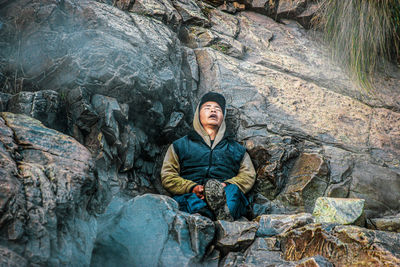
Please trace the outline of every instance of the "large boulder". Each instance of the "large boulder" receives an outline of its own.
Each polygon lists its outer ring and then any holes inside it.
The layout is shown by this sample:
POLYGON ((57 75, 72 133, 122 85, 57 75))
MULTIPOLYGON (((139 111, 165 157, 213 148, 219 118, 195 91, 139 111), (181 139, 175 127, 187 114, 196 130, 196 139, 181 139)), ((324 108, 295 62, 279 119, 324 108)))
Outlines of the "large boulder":
POLYGON ((0 227, 7 230, 2 232, 1 237, 5 245, 25 259, 10 255, 21 263, 44 265, 89 265, 97 226, 96 221, 90 213, 90 202, 91 196, 87 193, 95 191, 96 181, 93 171, 93 164, 90 152, 73 138, 46 127, 38 121, 27 116, 10 113, 0 113, 0 149, 1 195, 0 200, 1 210, 0 227))
POLYGON ((147 194, 128 200, 115 197, 108 207, 105 213, 99 217, 99 228, 92 257, 91 266, 172 266, 178 264, 184 266, 190 266, 194 264, 201 263, 214 236, 214 226, 212 221, 205 217, 179 212, 177 203, 170 197, 158 195, 147 194))
POLYGON ((191 68, 186 56, 186 49, 182 47, 176 33, 169 27, 155 18, 132 12, 124 12, 115 7, 93 1, 50 1, 46 2, 21 0, 6 4, 0 11, 4 39, 2 45, 1 58, 8 64, 2 64, 1 73, 17 67, 22 69, 14 79, 24 81, 23 90, 53 90, 59 92, 61 96, 67 96, 69 91, 76 88, 84 88, 89 95, 98 94, 113 97, 122 104, 128 104, 130 108, 130 120, 141 126, 154 135, 159 133, 167 122, 154 115, 161 112, 166 119, 174 111, 183 111, 190 118, 192 111, 191 100, 195 84, 192 80, 191 68), (10 31, 19 32, 18 38, 12 34, 5 34, 10 31))

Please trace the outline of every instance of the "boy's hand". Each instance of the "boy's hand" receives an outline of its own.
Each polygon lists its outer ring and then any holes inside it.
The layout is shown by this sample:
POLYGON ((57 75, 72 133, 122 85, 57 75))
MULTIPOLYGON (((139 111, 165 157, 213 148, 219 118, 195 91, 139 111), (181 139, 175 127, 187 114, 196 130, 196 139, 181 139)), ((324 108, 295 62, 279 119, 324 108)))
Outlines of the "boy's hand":
POLYGON ((200 198, 200 199, 204 199, 204 186, 202 185, 198 185, 194 187, 192 191, 192 192, 196 194, 196 196, 200 198))

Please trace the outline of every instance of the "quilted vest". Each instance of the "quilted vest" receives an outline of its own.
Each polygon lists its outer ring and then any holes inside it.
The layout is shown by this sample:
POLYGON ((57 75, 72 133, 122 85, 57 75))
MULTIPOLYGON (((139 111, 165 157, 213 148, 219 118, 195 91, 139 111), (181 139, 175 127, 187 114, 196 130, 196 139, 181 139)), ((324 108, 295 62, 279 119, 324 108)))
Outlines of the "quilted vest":
POLYGON ((174 150, 179 159, 180 169, 180 176, 184 178, 195 182, 199 184, 204 184, 209 179, 215 179, 221 182, 236 176, 239 170, 241 163, 246 151, 246 149, 241 145, 228 136, 225 136, 212 150, 196 132, 192 131, 191 133, 173 142, 174 150))

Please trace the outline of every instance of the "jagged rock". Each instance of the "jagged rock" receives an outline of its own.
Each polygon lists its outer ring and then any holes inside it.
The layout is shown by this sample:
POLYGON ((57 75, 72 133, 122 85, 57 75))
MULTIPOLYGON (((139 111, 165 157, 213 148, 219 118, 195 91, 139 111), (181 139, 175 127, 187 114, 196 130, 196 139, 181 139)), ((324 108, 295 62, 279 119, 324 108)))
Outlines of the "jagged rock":
POLYGON ((133 3, 134 4, 129 6, 129 11, 132 12, 143 15, 146 15, 160 20, 165 21, 177 28, 182 22, 182 17, 169 0, 138 0, 133 3))
POLYGON ((307 213, 298 213, 300 214, 288 215, 263 215, 256 219, 260 223, 256 234, 259 237, 267 237, 272 236, 286 232, 287 232, 295 228, 298 228, 303 226, 314 222, 312 215, 307 213))
POLYGON ((276 14, 278 18, 284 17, 287 18, 295 17, 304 11, 306 5, 308 1, 308 0, 285 0, 281 1, 275 1, 278 2, 278 7, 276 11, 277 12, 276 14))
POLYGON ((285 182, 285 174, 290 167, 291 167, 290 160, 297 156, 299 150, 295 147, 293 138, 287 137, 282 137, 274 135, 271 135, 266 137, 256 137, 246 141, 245 145, 249 152, 249 153, 253 160, 257 173, 257 180, 255 186, 255 191, 260 193, 270 199, 273 200, 283 187, 285 182))
POLYGON ((290 174, 285 188, 278 198, 285 203, 294 206, 300 207, 307 211, 311 212, 313 210, 316 199, 324 194, 328 184, 328 168, 324 159, 317 154, 302 153, 293 167, 290 174))
POLYGON ((316 200, 314 209, 313 214, 317 223, 337 223, 346 225, 348 224, 352 224, 360 226, 365 226, 365 220, 364 205, 365 199, 337 198, 321 197, 316 200))
POLYGON ((184 30, 181 34, 188 46, 194 49, 204 47, 210 47, 227 55, 238 58, 243 58, 245 53, 245 47, 239 42, 231 37, 224 35, 218 33, 208 29, 196 26, 192 26, 184 30))
POLYGON ((285 260, 296 261, 309 257, 320 255, 324 257, 335 266, 364 266, 369 264, 379 266, 396 266, 400 264, 400 234, 381 231, 375 231, 369 230, 355 226, 340 226, 313 224, 309 224, 302 228, 295 229, 283 235, 281 241, 281 246, 285 260))
POLYGON ((201 2, 196 1, 192 0, 173 0, 173 4, 177 11, 178 11, 182 18, 183 23, 204 26, 208 26, 210 25, 210 21, 208 19, 203 13, 201 6, 201 2))
POLYGON ((278 9, 278 5, 277 1, 263 0, 246 0, 246 1, 249 6, 249 8, 247 9, 254 11, 258 13, 264 14, 273 18, 276 17, 277 9, 278 9))
POLYGON ((54 91, 50 90, 42 90, 44 91, 32 92, 21 92, 12 96, 9 100, 6 111, 19 114, 24 114, 40 120, 45 126, 62 131, 65 127, 65 118, 61 116, 61 99, 58 93, 54 91))
POLYGON ((378 230, 389 231, 400 233, 400 214, 396 214, 398 215, 385 216, 380 218, 371 218, 367 220, 367 227, 370 229, 378 230))
MULTIPOLYGON (((78 87, 68 91, 66 99, 68 112, 70 119, 70 123, 77 126, 80 129, 85 131, 90 132, 93 125, 99 120, 99 116, 93 108, 90 102, 90 96, 86 89, 81 87, 78 87)), ((77 132, 74 136, 78 140, 83 143, 82 138, 79 138, 81 134, 77 132)))
POLYGON ((7 162, 7 166, 1 167, 1 172, 5 172, 5 176, 2 175, 2 189, 9 188, 1 197, 2 210, 5 216, 1 218, 1 227, 8 226, 8 231, 2 234, 2 240, 26 259, 28 264, 51 265, 88 265, 95 235, 96 224, 94 219, 88 212, 90 196, 85 193, 94 191, 95 181, 93 173, 93 164, 89 151, 72 138, 44 126, 38 121, 25 115, 21 115, 10 113, 0 113, 1 119, 0 154, 2 163, 7 162))
POLYGON ((262 14, 266 15, 276 20, 289 19, 298 21, 303 27, 308 28, 312 25, 310 25, 311 20, 315 15, 318 8, 318 4, 316 2, 307 0, 286 0, 282 1, 272 0, 245 0, 246 4, 248 5, 248 9, 256 12, 262 14))
POLYGON ((344 181, 348 179, 353 169, 354 161, 358 159, 349 151, 333 146, 325 145, 323 146, 325 157, 329 161, 330 173, 330 183, 339 183, 344 181))
POLYGON ((19 255, 6 247, 0 246, 0 265, 3 266, 7 266, 14 267, 12 266, 19 267, 23 267, 28 266, 26 259, 25 259, 19 255))
POLYGON ((258 227, 258 224, 254 222, 238 221, 232 222, 222 221, 220 220, 215 223, 216 229, 216 247, 225 252, 230 251, 238 251, 246 249, 253 241, 258 227))
POLYGON ((214 237, 214 227, 212 221, 205 217, 179 212, 177 203, 172 199, 166 196, 147 194, 128 200, 115 197, 105 212, 99 219, 99 230, 94 249, 91 266, 158 266, 172 266, 178 264, 184 266, 200 263, 206 252, 207 247, 214 237))
POLYGON ((122 125, 128 121, 128 107, 121 108, 118 102, 115 98, 108 97, 101 95, 95 94, 97 95, 93 95, 91 102, 93 107, 97 114, 101 117, 102 121, 101 131, 105 136, 110 146, 116 145, 120 145, 120 132, 118 122, 122 125))
POLYGON ((225 35, 232 38, 236 38, 239 34, 240 30, 239 20, 234 16, 221 11, 217 9, 208 8, 209 16, 210 16, 211 28, 214 31, 223 35, 225 35))

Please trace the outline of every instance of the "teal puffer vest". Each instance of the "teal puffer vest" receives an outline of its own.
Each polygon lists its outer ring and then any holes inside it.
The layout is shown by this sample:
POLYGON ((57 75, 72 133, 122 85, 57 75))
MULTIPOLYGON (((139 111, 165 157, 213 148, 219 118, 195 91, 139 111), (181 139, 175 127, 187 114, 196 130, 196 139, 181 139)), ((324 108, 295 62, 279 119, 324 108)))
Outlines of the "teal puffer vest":
POLYGON ((225 136, 217 145, 214 149, 211 149, 195 131, 192 131, 191 133, 173 142, 174 149, 179 159, 180 167, 180 176, 184 178, 204 185, 208 179, 216 179, 221 182, 236 176, 239 170, 241 163, 246 151, 244 147, 235 141, 230 136, 225 136))

